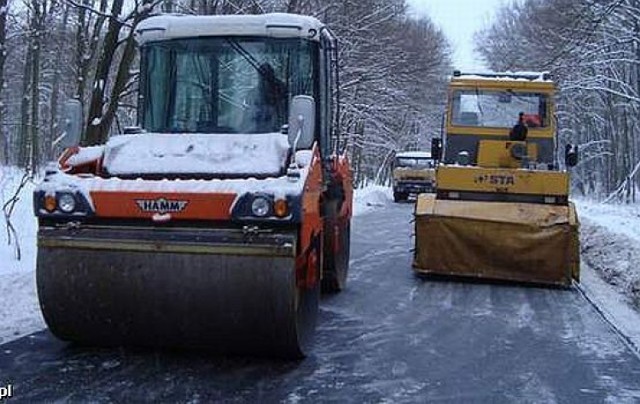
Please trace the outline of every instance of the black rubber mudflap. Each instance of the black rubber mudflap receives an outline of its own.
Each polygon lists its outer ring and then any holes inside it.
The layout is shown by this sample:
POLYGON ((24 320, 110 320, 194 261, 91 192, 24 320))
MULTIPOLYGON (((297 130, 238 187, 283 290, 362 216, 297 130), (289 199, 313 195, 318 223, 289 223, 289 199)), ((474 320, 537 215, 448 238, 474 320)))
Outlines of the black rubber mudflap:
POLYGON ((218 353, 297 358, 306 355, 313 332, 318 308, 318 289, 300 289, 296 287, 294 259, 287 257, 228 256, 222 255, 109 251, 39 247, 37 266, 37 288, 43 315, 53 334, 62 339, 92 346, 143 346, 204 349, 218 353))

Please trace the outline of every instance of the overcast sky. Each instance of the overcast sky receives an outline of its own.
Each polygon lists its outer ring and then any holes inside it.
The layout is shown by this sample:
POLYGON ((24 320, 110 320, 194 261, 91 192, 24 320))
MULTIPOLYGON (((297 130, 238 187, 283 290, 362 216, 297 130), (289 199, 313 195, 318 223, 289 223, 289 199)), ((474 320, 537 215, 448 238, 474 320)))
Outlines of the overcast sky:
POLYGON ((471 71, 486 70, 480 59, 474 52, 473 34, 487 24, 494 13, 506 0, 408 0, 415 13, 428 15, 444 32, 449 39, 454 51, 453 57, 454 67, 464 71, 471 71))

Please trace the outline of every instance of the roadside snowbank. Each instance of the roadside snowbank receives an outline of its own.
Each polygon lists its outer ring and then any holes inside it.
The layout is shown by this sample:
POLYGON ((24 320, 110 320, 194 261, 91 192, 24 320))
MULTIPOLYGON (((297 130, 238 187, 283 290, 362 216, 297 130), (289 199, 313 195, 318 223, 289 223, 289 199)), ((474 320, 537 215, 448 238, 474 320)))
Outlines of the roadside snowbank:
POLYGON ((616 287, 606 282, 599 273, 586 263, 583 262, 581 270, 581 287, 588 299, 592 301, 607 321, 613 324, 622 334, 623 340, 630 345, 636 352, 640 353, 640 311, 636 310, 629 303, 627 297, 619 292, 616 287))
POLYGON ((628 238, 636 242, 640 243, 640 205, 634 204, 630 205, 614 204, 604 204, 584 199, 578 199, 575 201, 580 216, 579 220, 604 227, 611 232, 628 238))
POLYGON ((385 206, 391 203, 393 199, 391 188, 382 186, 369 186, 357 189, 354 192, 353 211, 354 217, 368 212, 385 206))
POLYGON ((580 236, 581 244, 582 275, 581 284, 589 299, 593 301, 607 320, 616 326, 626 340, 636 351, 640 353, 640 266, 636 263, 640 262, 640 205, 603 204, 587 200, 578 199, 576 203, 581 224, 580 236))
POLYGON ((598 273, 602 279, 612 286, 627 298, 628 302, 634 306, 636 310, 640 310, 640 266, 636 263, 640 262, 640 206, 632 205, 607 205, 579 199, 576 203, 581 224, 581 255, 584 262, 598 273))
MULTIPOLYGON (((21 191, 20 198, 11 217, 11 221, 16 230, 22 254, 21 260, 17 259, 14 240, 10 246, 8 242, 7 228, 3 212, 0 218, 0 273, 0 343, 25 335, 44 328, 44 324, 38 304, 35 282, 36 234, 37 224, 32 208, 32 194, 34 187, 34 183, 28 183, 21 191)), ((0 166, 0 201, 3 207, 6 201, 13 197, 22 177, 22 173, 18 170, 0 166)))

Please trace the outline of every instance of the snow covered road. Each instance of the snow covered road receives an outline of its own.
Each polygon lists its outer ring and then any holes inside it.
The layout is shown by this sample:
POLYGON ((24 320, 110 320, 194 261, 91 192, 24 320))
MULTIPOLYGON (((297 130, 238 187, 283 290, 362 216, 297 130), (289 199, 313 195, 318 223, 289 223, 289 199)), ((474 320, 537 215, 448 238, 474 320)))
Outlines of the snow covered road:
POLYGON ((74 348, 57 341, 45 331, 0 346, 0 386, 12 382, 15 401, 115 401, 208 402, 218 400, 232 402, 419 402, 432 401, 457 402, 638 402, 640 398, 640 359, 618 336, 578 291, 421 280, 413 276, 411 269, 412 227, 410 222, 413 204, 399 204, 364 213, 354 218, 352 230, 352 259, 348 290, 341 294, 323 298, 314 353, 304 361, 291 363, 249 359, 221 359, 195 354, 74 348))

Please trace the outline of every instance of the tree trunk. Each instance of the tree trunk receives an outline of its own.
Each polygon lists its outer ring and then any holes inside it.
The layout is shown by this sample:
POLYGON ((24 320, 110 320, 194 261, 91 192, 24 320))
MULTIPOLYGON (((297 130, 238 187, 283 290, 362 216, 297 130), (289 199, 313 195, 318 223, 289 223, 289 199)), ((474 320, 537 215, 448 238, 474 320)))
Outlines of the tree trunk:
POLYGON ((29 150, 30 144, 29 129, 30 125, 29 102, 29 90, 32 67, 32 61, 33 57, 32 46, 30 46, 30 41, 28 41, 23 72, 22 93, 21 105, 20 109, 21 113, 20 120, 20 126, 18 144, 18 166, 22 168, 27 168, 29 161, 29 150))
MULTIPOLYGON (((7 49, 6 46, 6 30, 7 8, 7 0, 0 0, 0 101, 4 100, 2 94, 5 82, 4 77, 4 69, 7 49)), ((5 110, 3 102, 0 102, 0 149, 2 152, 2 159, 5 165, 9 165, 9 141, 8 137, 5 133, 4 122, 4 114, 5 110)))
POLYGON ((33 171, 37 170, 40 164, 40 145, 39 132, 40 134, 39 109, 40 91, 39 87, 40 81, 40 60, 41 48, 40 31, 38 27, 33 42, 33 56, 31 74, 31 82, 30 86, 31 94, 31 121, 29 135, 31 139, 30 158, 30 167, 33 171))
POLYGON ((30 91, 31 113, 31 120, 29 129, 30 145, 30 157, 29 168, 33 171, 37 171, 40 164, 40 141, 39 137, 40 131, 40 116, 39 112, 40 102, 40 62, 42 37, 46 12, 46 3, 39 3, 38 0, 32 0, 34 14, 32 22, 32 41, 31 45, 33 54, 30 75, 30 91))
MULTIPOLYGON (((108 139, 109 132, 116 115, 120 98, 131 76, 130 69, 134 59, 136 46, 133 34, 138 23, 148 15, 151 10, 149 9, 135 15, 132 23, 133 27, 124 42, 125 46, 119 62, 108 102, 104 98, 106 91, 106 84, 109 77, 109 72, 114 69, 114 57, 119 45, 118 38, 123 23, 110 21, 101 58, 97 68, 91 102, 89 111, 85 144, 89 145, 102 144, 108 139)), ((122 0, 115 0, 113 7, 122 8, 122 0)), ((142 6, 152 5, 152 0, 143 0, 142 6)))
MULTIPOLYGON (((45 144, 45 153, 47 160, 51 160, 55 158, 52 142, 58 137, 58 107, 60 96, 61 66, 55 64, 54 71, 54 75, 52 81, 52 92, 50 98, 50 104, 49 109, 50 111, 48 135, 45 144)), ((61 37, 57 39, 56 50, 59 55, 63 52, 63 44, 66 39, 68 14, 69 9, 65 5, 61 30, 58 34, 61 37)))
POLYGON ((81 103, 84 111, 84 100, 86 89, 86 84, 88 77, 88 67, 89 61, 86 57, 87 53, 86 45, 87 37, 87 28, 88 24, 86 20, 86 10, 83 8, 78 8, 78 21, 76 33, 75 63, 76 81, 76 96, 81 103))
MULTIPOLYGON (((97 65, 89 109, 85 137, 83 143, 85 145, 91 145, 102 144, 107 140, 110 127, 106 125, 103 119, 103 109, 105 102, 104 96, 115 54, 118 47, 118 39, 123 23, 114 18, 110 18, 101 54, 97 65)), ((111 8, 110 15, 119 16, 122 10, 124 0, 114 0, 111 8)))

